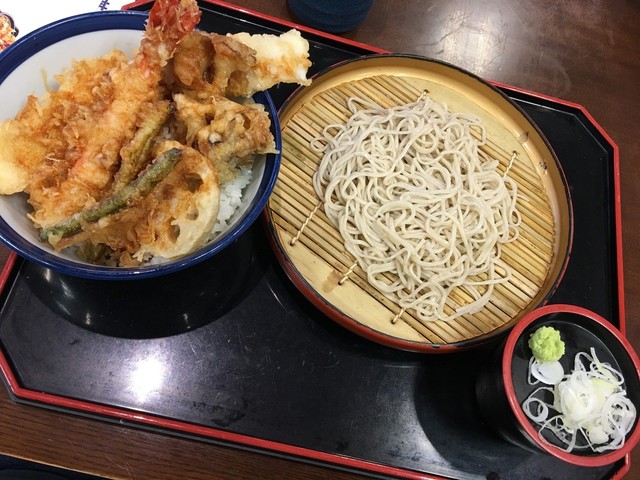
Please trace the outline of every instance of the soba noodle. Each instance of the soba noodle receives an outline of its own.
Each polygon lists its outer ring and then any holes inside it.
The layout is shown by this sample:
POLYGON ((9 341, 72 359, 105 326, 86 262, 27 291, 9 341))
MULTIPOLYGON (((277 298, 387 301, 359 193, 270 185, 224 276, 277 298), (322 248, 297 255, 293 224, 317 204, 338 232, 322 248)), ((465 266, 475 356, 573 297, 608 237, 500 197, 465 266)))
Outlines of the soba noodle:
POLYGON ((391 108, 384 108, 356 97, 346 100, 351 116, 346 123, 326 126, 322 136, 312 140, 311 147, 324 155, 313 178, 315 192, 323 201, 326 215, 343 237, 345 246, 366 273, 370 284, 404 309, 413 309, 421 321, 446 320, 481 310, 489 300, 495 284, 507 282, 513 273, 501 258, 501 245, 517 239, 520 217, 516 208, 517 185, 507 174, 498 172, 499 162, 489 157, 479 149, 486 141, 484 128, 479 119, 471 115, 451 112, 424 93, 416 102, 391 108))

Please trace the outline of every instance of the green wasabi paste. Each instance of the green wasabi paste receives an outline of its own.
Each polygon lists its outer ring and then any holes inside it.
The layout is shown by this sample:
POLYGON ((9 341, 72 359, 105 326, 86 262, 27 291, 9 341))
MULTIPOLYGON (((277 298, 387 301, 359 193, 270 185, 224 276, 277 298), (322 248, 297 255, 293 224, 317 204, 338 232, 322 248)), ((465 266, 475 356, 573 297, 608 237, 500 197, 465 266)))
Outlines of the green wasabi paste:
POLYGON ((553 327, 543 326, 535 331, 529 338, 528 345, 531 349, 535 359, 542 363, 556 361, 561 358, 565 351, 565 345, 560 336, 560 332, 553 327))

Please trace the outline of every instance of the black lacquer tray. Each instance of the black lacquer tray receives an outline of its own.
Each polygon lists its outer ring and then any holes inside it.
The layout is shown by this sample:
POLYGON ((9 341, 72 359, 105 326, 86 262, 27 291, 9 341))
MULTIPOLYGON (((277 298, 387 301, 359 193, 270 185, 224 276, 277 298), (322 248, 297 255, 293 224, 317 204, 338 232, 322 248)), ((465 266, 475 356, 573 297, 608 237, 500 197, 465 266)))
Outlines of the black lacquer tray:
MULTIPOLYGON (((491 346, 454 354, 428 355, 399 351, 360 338, 321 314, 291 284, 270 250, 265 224, 259 222, 219 256, 188 270, 160 278, 133 282, 109 283, 63 276, 12 255, 0 278, 0 321, 1 369, 14 400, 196 438, 366 473, 379 477, 528 480, 534 478, 572 480, 621 478, 628 469, 629 458, 604 468, 587 469, 565 464, 551 457, 523 450, 499 439, 481 419, 475 402, 474 379, 491 346)), ((562 162, 572 194, 575 217, 574 246, 565 276, 550 303, 571 303, 593 310, 624 331, 617 148, 582 107, 505 86, 499 86, 525 110, 544 132, 562 162)), ((276 33, 289 29, 290 25, 220 3, 203 3, 203 28, 220 32, 276 33)), ((307 30, 315 72, 338 61, 379 50, 307 30)), ((270 91, 277 104, 281 104, 293 89, 281 86, 270 91)))

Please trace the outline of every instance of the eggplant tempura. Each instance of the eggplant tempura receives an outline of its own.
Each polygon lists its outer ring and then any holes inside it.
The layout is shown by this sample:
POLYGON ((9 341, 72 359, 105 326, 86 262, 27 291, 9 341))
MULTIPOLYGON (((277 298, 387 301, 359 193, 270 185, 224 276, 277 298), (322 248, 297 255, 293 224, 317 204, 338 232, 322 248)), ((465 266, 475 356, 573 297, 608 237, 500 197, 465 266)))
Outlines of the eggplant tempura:
POLYGON ((151 9, 143 39, 133 59, 116 49, 103 57, 78 60, 56 77, 61 87, 39 99, 31 95, 17 118, 0 123, 0 194, 26 193, 33 211, 29 215, 43 240, 59 250, 75 246, 80 257, 96 263, 125 266, 137 265, 156 257, 169 259, 190 253, 208 241, 219 217, 222 190, 249 170, 255 156, 276 151, 269 117, 263 106, 252 101, 251 95, 281 82, 307 84, 308 44, 295 29, 280 36, 239 34, 221 35, 194 30, 201 15, 195 0, 157 0, 151 9))

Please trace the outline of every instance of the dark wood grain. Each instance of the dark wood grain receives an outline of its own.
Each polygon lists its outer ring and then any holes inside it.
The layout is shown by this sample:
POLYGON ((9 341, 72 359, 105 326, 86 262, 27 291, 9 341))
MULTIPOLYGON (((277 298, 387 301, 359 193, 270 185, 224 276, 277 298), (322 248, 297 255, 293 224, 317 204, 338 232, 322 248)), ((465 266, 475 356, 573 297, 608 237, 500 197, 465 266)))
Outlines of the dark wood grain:
MULTIPOLYGON (((516 2, 510 0, 447 0, 375 0, 369 16, 363 25, 344 37, 393 51, 419 54, 453 63, 488 79, 582 104, 619 146, 621 177, 627 335, 636 350, 640 350, 640 177, 640 138, 638 131, 640 104, 640 27, 640 2, 618 0, 602 2, 539 0, 516 2)), ((118 479, 254 479, 258 478, 335 479, 360 478, 354 475, 256 453, 173 437, 15 403, 9 397, 5 389, 0 389, 0 453, 16 456, 118 479)), ((284 0, 235 0, 237 5, 280 18, 291 19, 284 0)), ((640 448, 635 449, 627 479, 640 478, 640 448)), ((0 263, 6 261, 7 249, 1 248, 0 263)))

